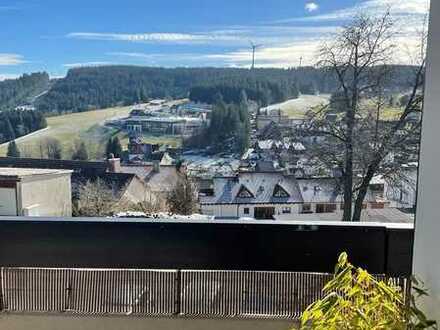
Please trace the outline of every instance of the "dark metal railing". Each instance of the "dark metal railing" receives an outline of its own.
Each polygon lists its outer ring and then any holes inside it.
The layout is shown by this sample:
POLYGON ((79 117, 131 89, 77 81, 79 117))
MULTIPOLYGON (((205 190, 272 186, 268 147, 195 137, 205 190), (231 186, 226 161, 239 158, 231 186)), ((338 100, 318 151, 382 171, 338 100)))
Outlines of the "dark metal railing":
POLYGON ((167 271, 157 270, 111 270, 89 269, 52 269, 30 268, 1 268, 3 299, 3 309, 9 311, 44 312, 69 312, 87 314, 128 314, 151 315, 172 315, 177 312, 175 308, 177 271, 171 270, 167 271))
POLYGON ((182 301, 181 313, 185 315, 194 316, 246 317, 297 318, 309 304, 320 298, 322 289, 331 276, 326 274, 287 272, 219 271, 182 271, 182 289, 181 293, 182 301))
MULTIPOLYGON (((298 319, 307 306, 322 297, 322 289, 332 276, 328 274, 291 272, 237 271, 158 270, 76 269, 25 268, 1 267, 1 294, 0 305, 3 311, 14 312, 67 313, 86 315, 122 315, 155 316, 211 317, 230 318, 275 318, 298 319)), ((404 279, 396 278, 392 280, 404 289, 407 283, 404 279)))

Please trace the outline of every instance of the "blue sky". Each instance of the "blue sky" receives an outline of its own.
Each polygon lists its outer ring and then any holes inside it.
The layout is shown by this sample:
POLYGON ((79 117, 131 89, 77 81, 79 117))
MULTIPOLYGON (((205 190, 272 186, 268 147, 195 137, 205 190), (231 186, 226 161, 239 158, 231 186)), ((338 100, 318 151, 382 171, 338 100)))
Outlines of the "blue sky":
POLYGON ((306 64, 313 64, 317 46, 334 35, 342 25, 351 19, 356 12, 361 10, 379 14, 389 7, 400 25, 402 42, 415 43, 415 30, 420 26, 428 7, 428 0, 200 0, 49 0, 0 0, 0 19, 3 27, 0 31, 0 79, 15 77, 25 72, 46 71, 53 76, 63 76, 69 68, 89 65, 128 64, 171 67, 180 66, 203 66, 248 67, 250 61, 249 40, 262 45, 257 52, 257 65, 261 67, 283 67, 296 66, 302 56, 306 64))

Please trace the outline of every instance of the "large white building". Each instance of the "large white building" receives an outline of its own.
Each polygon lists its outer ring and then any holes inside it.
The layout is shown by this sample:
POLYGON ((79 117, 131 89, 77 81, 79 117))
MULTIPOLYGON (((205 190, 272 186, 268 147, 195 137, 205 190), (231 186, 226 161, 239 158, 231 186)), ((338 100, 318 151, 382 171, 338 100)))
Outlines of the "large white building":
MULTIPOLYGON (((205 191, 198 197, 202 213, 222 218, 240 218, 271 219, 287 220, 292 219, 294 214, 329 213, 338 212, 343 209, 343 196, 341 190, 337 186, 335 178, 309 178, 299 179, 294 176, 275 171, 261 172, 240 172, 235 176, 214 178, 214 187, 211 193, 205 191)), ((364 204, 364 208, 378 209, 385 208, 387 204, 383 197, 383 186, 372 185, 369 190, 364 204)))
POLYGON ((201 130, 205 122, 203 119, 190 117, 168 116, 159 116, 145 115, 143 116, 131 116, 124 120, 124 126, 129 132, 138 133, 144 133, 164 135, 177 135, 190 136, 197 133, 201 130))

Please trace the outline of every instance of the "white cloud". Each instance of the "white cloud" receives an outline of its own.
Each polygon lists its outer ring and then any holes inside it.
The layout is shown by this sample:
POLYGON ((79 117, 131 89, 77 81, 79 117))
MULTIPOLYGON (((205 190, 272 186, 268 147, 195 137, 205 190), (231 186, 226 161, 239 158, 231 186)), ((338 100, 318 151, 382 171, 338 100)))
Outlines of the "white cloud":
POLYGON ((374 14, 380 14, 389 9, 393 16, 425 16, 429 10, 429 6, 430 0, 364 0, 357 5, 337 10, 324 14, 311 16, 299 17, 277 21, 277 23, 316 21, 338 21, 350 19, 359 12, 374 14))
MULTIPOLYGON (((313 40, 299 40, 295 42, 281 46, 261 48, 256 52, 256 67, 278 67, 282 68, 298 66, 301 58, 304 65, 313 65, 315 62, 316 51, 322 40, 318 39, 313 40)), ((250 66, 251 60, 251 51, 244 49, 238 51, 215 55, 206 55, 207 58, 224 61, 227 65, 232 66, 246 67, 250 66)))
POLYGON ((306 3, 305 8, 308 12, 313 12, 319 9, 319 5, 317 3, 313 2, 308 2, 310 3, 306 3))
POLYGON ((10 66, 19 65, 25 63, 26 63, 22 55, 16 54, 0 53, 0 66, 10 66))
MULTIPOLYGON (((251 55, 249 40, 264 46, 257 51, 257 66, 262 67, 270 66, 283 67, 297 66, 302 56, 304 65, 313 65, 316 60, 316 50, 323 41, 332 39, 345 23, 352 19, 355 14, 362 12, 380 15, 390 8, 392 16, 396 21, 399 34, 396 42, 400 45, 395 55, 395 62, 404 63, 408 57, 408 49, 416 47, 419 36, 417 32, 421 29, 429 7, 429 0, 358 0, 357 5, 316 15, 310 15, 272 22, 268 22, 253 26, 234 26, 217 30, 206 31, 198 33, 136 33, 130 34, 108 33, 80 32, 70 33, 66 37, 79 39, 117 41, 141 43, 151 43, 192 45, 205 44, 216 46, 226 46, 235 50, 212 54, 188 52, 176 54, 168 53, 115 52, 106 54, 127 63, 139 63, 151 65, 176 66, 192 66, 217 65, 246 67, 250 65, 251 55)), ((309 12, 316 11, 319 7, 318 3, 312 0, 308 0, 306 8, 309 12)), ((105 62, 92 62, 71 64, 67 66, 101 65, 112 64, 105 62)))
POLYGON ((0 81, 2 81, 10 79, 16 79, 20 77, 20 75, 18 74, 0 74, 0 81))
POLYGON ((50 79, 61 79, 66 77, 66 75, 54 75, 50 74, 50 79))
MULTIPOLYGON (((223 53, 213 53, 209 54, 191 53, 180 53, 176 54, 156 53, 118 52, 111 52, 106 54, 110 56, 115 56, 124 59, 135 59, 143 64, 167 66, 216 66, 239 67, 250 67, 252 55, 250 49, 244 48, 240 50, 223 53)), ((298 66, 301 56, 305 65, 313 65, 315 61, 315 55, 317 48, 323 39, 305 40, 300 39, 285 45, 259 48, 256 54, 256 63, 257 67, 278 67, 282 68, 298 66)))
POLYGON ((112 62, 100 61, 91 61, 89 62, 70 63, 68 63, 63 65, 64 67, 69 68, 88 67, 104 66, 113 64, 112 62))
POLYGON ((198 34, 176 33, 147 33, 129 34, 107 33, 76 32, 75 32, 67 35, 67 37, 72 38, 91 40, 127 41, 131 42, 168 43, 209 43, 215 41, 234 41, 238 39, 236 36, 228 34, 218 34, 214 33, 198 34))
POLYGON ((140 59, 145 60, 151 60, 156 58, 159 57, 165 56, 166 54, 145 53, 134 52, 110 52, 105 55, 124 57, 128 57, 140 59))
POLYGON ((87 40, 119 41, 126 42, 145 43, 195 45, 200 44, 219 45, 234 46, 238 47, 247 46, 250 40, 260 44, 270 45, 276 45, 288 43, 298 36, 316 37, 325 34, 332 34, 338 31, 336 26, 289 26, 261 25, 259 26, 238 26, 227 29, 208 31, 201 33, 188 34, 186 33, 145 33, 125 34, 109 33, 77 32, 68 34, 67 37, 71 38, 87 40))

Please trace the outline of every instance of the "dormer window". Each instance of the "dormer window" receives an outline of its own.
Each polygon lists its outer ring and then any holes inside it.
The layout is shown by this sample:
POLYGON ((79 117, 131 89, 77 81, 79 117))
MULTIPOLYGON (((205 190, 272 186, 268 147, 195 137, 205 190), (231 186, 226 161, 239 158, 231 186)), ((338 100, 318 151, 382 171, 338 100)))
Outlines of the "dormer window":
POLYGON ((238 198, 254 198, 254 196, 249 189, 242 185, 237 195, 238 198))
POLYGON ((289 193, 282 187, 278 184, 274 187, 273 197, 281 198, 285 198, 290 197, 289 193))

